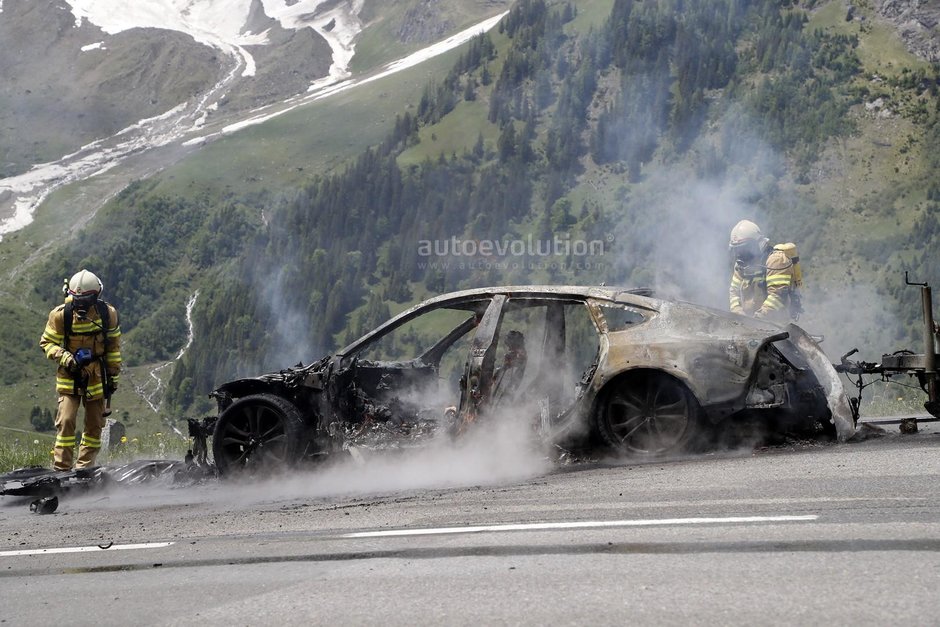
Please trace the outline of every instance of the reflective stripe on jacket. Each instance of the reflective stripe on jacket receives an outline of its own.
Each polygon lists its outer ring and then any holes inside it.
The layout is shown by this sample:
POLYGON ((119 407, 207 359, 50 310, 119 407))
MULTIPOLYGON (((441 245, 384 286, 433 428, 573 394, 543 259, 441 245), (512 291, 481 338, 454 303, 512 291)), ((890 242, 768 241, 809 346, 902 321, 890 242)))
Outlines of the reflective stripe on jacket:
POLYGON ((56 389, 61 394, 73 394, 80 393, 90 400, 104 397, 104 381, 102 375, 102 367, 112 381, 118 381, 122 362, 120 347, 121 335, 117 310, 108 303, 109 317, 109 327, 105 330, 101 329, 101 322, 96 308, 90 308, 85 317, 80 319, 78 312, 73 312, 72 328, 68 340, 68 346, 63 346, 65 329, 64 318, 65 305, 62 304, 51 311, 40 341, 40 346, 48 359, 58 362, 66 350, 74 355, 81 347, 90 349, 93 357, 92 361, 82 369, 81 373, 72 373, 59 365, 56 375, 56 389), (106 355, 104 336, 106 332, 108 340, 108 351, 106 355))
POLYGON ((783 321, 789 317, 789 305, 791 284, 793 279, 793 263, 782 251, 771 250, 764 263, 751 266, 746 266, 740 262, 736 262, 729 289, 729 303, 731 311, 759 318, 770 318, 783 321))

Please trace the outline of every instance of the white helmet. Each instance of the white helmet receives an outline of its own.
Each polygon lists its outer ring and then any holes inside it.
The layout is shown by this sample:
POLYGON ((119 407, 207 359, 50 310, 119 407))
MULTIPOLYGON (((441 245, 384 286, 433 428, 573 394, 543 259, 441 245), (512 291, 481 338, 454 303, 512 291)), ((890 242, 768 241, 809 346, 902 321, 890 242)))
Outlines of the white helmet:
POLYGON ((755 241, 759 242, 762 238, 762 234, 758 225, 751 221, 747 220, 741 220, 733 228, 730 235, 729 247, 733 248, 755 241))
POLYGON ((103 289, 103 285, 99 278, 94 274, 86 269, 82 269, 71 277, 66 286, 65 292, 75 300, 85 300, 94 302, 101 293, 103 289))

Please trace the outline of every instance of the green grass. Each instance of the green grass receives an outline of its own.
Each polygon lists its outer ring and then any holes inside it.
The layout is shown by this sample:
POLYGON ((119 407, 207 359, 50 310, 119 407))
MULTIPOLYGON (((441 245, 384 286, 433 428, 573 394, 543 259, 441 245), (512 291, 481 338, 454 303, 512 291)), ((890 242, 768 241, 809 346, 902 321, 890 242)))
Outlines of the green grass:
POLYGON ((0 472, 8 472, 18 468, 33 466, 52 467, 52 457, 51 452, 55 437, 43 434, 38 434, 0 427, 0 472))
POLYGON ((866 17, 864 21, 857 19, 847 22, 845 18, 847 11, 846 3, 842 0, 832 0, 810 13, 809 29, 828 29, 839 34, 860 36, 860 42, 857 53, 867 72, 886 77, 899 76, 905 67, 912 69, 921 68, 928 69, 931 64, 917 58, 908 51, 893 25, 873 19, 874 13, 870 7, 856 10, 856 14, 866 17))
POLYGON ((598 28, 604 24, 609 17, 614 4, 614 0, 592 0, 587 2, 574 2, 571 4, 577 8, 578 14, 572 22, 566 26, 566 30, 573 30, 577 32, 586 33, 592 28, 598 28))
POLYGON ((384 15, 370 20, 357 39, 356 44, 356 52, 351 64, 352 72, 357 73, 374 69, 390 61, 403 57, 421 47, 400 42, 398 35, 398 29, 404 18, 407 8, 404 2, 389 2, 383 9, 384 15))
MULTIPOLYGON (((3 426, 32 433, 33 428, 29 420, 31 410, 33 406, 38 406, 43 409, 48 409, 54 417, 56 409, 57 399, 55 391, 55 366, 49 361, 49 371, 43 375, 32 375, 27 379, 14 384, 4 385, 4 394, 0 398, 0 414, 3 426)), ((43 358, 38 348, 36 352, 39 358, 43 358)))
MULTIPOLYGON (((55 368, 51 362, 46 362, 47 368, 23 381, 4 386, 4 393, 0 399, 0 414, 4 426, 33 435, 42 435, 35 433, 29 419, 33 405, 48 410, 55 416, 57 395, 54 389, 55 368)), ((167 425, 168 421, 176 425, 181 431, 185 432, 185 423, 180 421, 183 417, 169 416, 165 412, 155 413, 134 390, 135 384, 140 385, 149 382, 152 364, 128 369, 122 374, 121 385, 112 400, 112 418, 125 424, 129 434, 138 435, 172 430, 167 425)), ((45 361, 37 347, 36 356, 38 360, 45 361)), ((83 410, 79 410, 79 428, 83 419, 83 410)), ((167 379, 170 373, 170 367, 163 370, 167 379)))
MULTIPOLYGON (((833 219, 822 230, 819 240, 828 242, 814 254, 812 280, 817 285, 837 285, 858 279, 869 286, 897 283, 899 277, 883 276, 886 259, 868 260, 858 253, 859 245, 889 239, 911 224, 926 199, 924 181, 931 175, 924 170, 925 154, 922 125, 911 118, 919 97, 913 91, 894 86, 891 81, 907 72, 925 68, 931 76, 929 64, 909 53, 894 26, 876 19, 871 7, 866 5, 855 11, 867 19, 845 22, 846 4, 840 0, 832 0, 812 12, 808 26, 859 37, 858 55, 864 72, 853 80, 853 87, 863 92, 862 104, 854 106, 850 114, 856 123, 857 131, 852 135, 829 143, 814 168, 817 174, 809 185, 793 187, 821 207, 830 208, 833 219), (863 107, 880 97, 893 113, 892 117, 880 117, 863 107)), ((877 358, 881 352, 900 348, 874 328, 851 341, 863 343, 874 352, 867 358, 877 358)))
POLYGON ((115 444, 106 454, 103 450, 99 458, 99 463, 119 463, 132 461, 138 459, 184 459, 187 452, 192 447, 191 440, 169 432, 156 431, 148 434, 136 435, 129 435, 115 444))
POLYGON ((420 163, 428 159, 435 160, 442 154, 448 157, 452 154, 461 154, 472 149, 482 133, 487 150, 494 150, 499 133, 497 126, 487 121, 488 112, 486 104, 478 100, 470 102, 462 101, 458 103, 453 112, 445 117, 438 124, 422 127, 419 132, 420 143, 405 150, 398 158, 399 166, 406 166, 420 163))
POLYGON ((844 21, 847 13, 846 3, 842 0, 830 0, 827 2, 821 3, 813 10, 809 14, 810 19, 808 27, 812 29, 817 28, 840 28, 849 29, 852 23, 844 21))
MULTIPOLYGON (((915 379, 906 377, 896 377, 887 383, 877 382, 864 390, 863 396, 860 408, 860 414, 863 418, 870 417, 908 415, 928 415, 923 405, 927 399, 926 395, 920 389, 913 389, 907 386, 916 385, 915 379)), ((846 393, 850 395, 856 394, 855 388, 846 384, 846 393)))
MULTIPOLYGON (((101 465, 127 462, 139 459, 175 459, 182 460, 191 446, 190 440, 168 432, 157 431, 138 435, 130 434, 115 443, 109 451, 102 450, 95 462, 101 465)), ((54 436, 26 432, 0 427, 0 473, 10 472, 15 469, 33 466, 52 468, 54 436)), ((74 455, 77 459, 77 448, 74 455)))
POLYGON ((909 52, 892 25, 874 23, 861 41, 858 50, 859 56, 866 68, 885 76, 898 76, 904 68, 916 69, 921 68, 927 69, 930 65, 925 61, 919 60, 909 52))
POLYGON ((381 142, 393 127, 397 115, 416 106, 429 77, 442 75, 453 65, 459 52, 450 52, 409 70, 318 100, 257 126, 250 127, 215 141, 158 176, 154 194, 189 195, 204 189, 223 196, 235 196, 256 193, 263 189, 278 193, 303 186, 314 176, 337 170, 367 147, 381 142))

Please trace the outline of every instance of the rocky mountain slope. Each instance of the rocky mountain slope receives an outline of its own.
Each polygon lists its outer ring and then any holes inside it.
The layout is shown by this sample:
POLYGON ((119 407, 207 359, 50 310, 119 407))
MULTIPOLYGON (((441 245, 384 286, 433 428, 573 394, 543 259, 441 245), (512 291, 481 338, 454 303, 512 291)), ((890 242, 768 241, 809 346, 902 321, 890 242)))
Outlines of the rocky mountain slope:
POLYGON ((878 11, 879 15, 893 24, 897 28, 900 35, 911 52, 930 62, 940 62, 940 36, 938 36, 938 24, 940 24, 940 4, 932 0, 880 0, 878 11))
MULTIPOLYGON (((309 14, 283 16, 281 21, 266 14, 261 0, 245 0, 245 14, 238 18, 238 2, 217 8, 206 2, 193 2, 183 8, 154 1, 122 6, 107 2, 6 0, 0 15, 0 67, 5 78, 0 93, 0 124, 7 130, 0 138, 0 179, 23 172, 33 164, 53 160, 93 140, 106 137, 144 118, 160 115, 185 102, 200 99, 227 77, 226 94, 217 104, 232 113, 267 104, 304 91, 313 83, 327 77, 334 63, 332 46, 318 29, 327 34, 338 29, 338 20, 354 18, 358 3, 309 3, 309 14)), ((358 25, 341 36, 349 39, 358 32, 358 25)), ((349 43, 332 36, 337 46, 349 43)))
POLYGON ((137 29, 109 35, 87 20, 78 25, 65 1, 37 2, 26 0, 5 0, 0 18, 0 115, 0 179, 26 171, 33 164, 54 160, 98 138, 111 135, 141 119, 158 115, 204 92, 221 79, 226 70, 217 53, 182 33, 153 29, 137 29))

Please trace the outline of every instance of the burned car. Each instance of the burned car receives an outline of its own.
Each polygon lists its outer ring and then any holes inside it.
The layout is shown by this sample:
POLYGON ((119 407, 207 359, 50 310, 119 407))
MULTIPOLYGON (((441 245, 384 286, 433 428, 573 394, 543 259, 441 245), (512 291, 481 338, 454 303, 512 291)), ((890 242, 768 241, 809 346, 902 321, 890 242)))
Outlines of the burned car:
POLYGON ((605 287, 520 286, 466 290, 434 297, 405 311, 333 355, 275 373, 228 382, 212 392, 220 411, 213 430, 212 452, 221 473, 325 457, 350 448, 350 443, 377 428, 417 441, 423 436, 459 438, 463 432, 502 420, 525 419, 541 441, 564 447, 605 447, 621 454, 650 457, 675 454, 692 449, 723 425, 750 417, 781 429, 819 427, 844 440, 854 432, 854 423, 837 374, 815 342, 795 324, 785 327, 687 303, 654 298, 650 291, 605 287))

